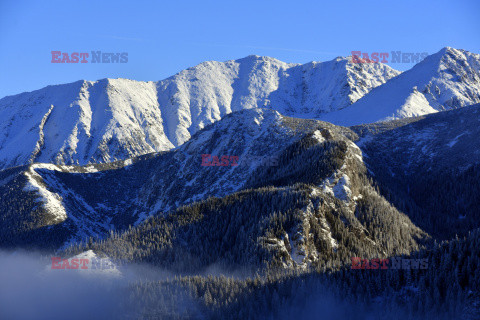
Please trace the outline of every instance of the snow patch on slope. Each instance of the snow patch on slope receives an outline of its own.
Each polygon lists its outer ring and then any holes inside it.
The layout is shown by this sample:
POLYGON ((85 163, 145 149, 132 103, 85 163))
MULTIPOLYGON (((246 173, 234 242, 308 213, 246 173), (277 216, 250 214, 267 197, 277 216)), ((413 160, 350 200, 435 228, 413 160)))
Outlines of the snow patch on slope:
POLYGON ((43 179, 34 169, 40 168, 44 168, 48 169, 53 170, 54 165, 42 164, 34 164, 29 167, 29 169, 24 173, 27 178, 27 183, 23 190, 26 191, 36 191, 39 197, 37 201, 41 201, 43 206, 47 212, 51 214, 54 218, 52 224, 56 224, 66 220, 67 216, 66 211, 63 205, 62 200, 63 200, 58 194, 50 192, 43 183, 43 179))

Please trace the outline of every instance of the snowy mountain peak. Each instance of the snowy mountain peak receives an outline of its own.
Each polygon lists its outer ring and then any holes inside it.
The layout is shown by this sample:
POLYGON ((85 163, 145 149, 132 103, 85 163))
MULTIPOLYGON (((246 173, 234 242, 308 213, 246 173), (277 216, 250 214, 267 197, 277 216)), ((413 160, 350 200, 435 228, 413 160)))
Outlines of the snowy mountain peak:
POLYGON ((364 96, 355 103, 347 108, 321 117, 322 120, 328 121, 341 125, 353 125, 422 115, 472 105, 480 102, 480 55, 463 50, 446 47, 434 54, 429 56, 409 70, 390 80, 386 83, 373 89, 369 94, 364 96))
POLYGON ((235 62, 239 63, 248 61, 253 62, 268 62, 277 64, 294 66, 295 65, 300 65, 297 63, 287 63, 279 60, 273 57, 265 56, 254 55, 250 55, 243 58, 232 60, 227 61, 227 63, 231 61, 231 62, 235 62))

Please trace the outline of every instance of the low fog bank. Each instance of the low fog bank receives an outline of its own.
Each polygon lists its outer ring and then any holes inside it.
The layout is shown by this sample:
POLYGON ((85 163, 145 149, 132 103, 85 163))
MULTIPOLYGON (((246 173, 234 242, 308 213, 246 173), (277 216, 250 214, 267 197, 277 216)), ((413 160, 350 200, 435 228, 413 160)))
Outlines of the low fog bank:
POLYGON ((84 270, 52 269, 52 262, 51 257, 33 252, 23 252, 19 251, 9 252, 0 251, 0 319, 13 320, 48 319, 52 320, 61 319, 135 319, 145 311, 141 301, 136 302, 129 299, 132 290, 131 283, 154 281, 160 281, 172 276, 170 273, 144 265, 122 265, 119 269, 122 275, 84 270))

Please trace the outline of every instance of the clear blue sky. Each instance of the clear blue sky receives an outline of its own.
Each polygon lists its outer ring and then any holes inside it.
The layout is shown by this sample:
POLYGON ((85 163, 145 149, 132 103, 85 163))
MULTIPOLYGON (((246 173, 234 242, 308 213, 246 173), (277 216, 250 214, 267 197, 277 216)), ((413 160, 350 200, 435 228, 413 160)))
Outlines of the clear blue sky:
MULTIPOLYGON (((464 49, 480 54, 480 0, 386 1, 300 1, 259 0, 253 1, 183 1, 179 0, 161 1, 38 1, 0 0, 0 97, 41 88, 47 85, 71 82, 81 79, 93 80, 119 77, 140 80, 161 80, 186 68, 207 60, 225 61, 244 57, 251 54, 271 56, 287 62, 327 61, 339 56, 346 56, 357 50, 368 52, 389 52, 393 50, 434 53, 446 46, 464 49), (128 64, 51 64, 51 50, 73 53, 99 50, 105 52, 128 52, 128 64)), ((407 64, 391 64, 395 69, 404 70, 412 66, 407 64)))

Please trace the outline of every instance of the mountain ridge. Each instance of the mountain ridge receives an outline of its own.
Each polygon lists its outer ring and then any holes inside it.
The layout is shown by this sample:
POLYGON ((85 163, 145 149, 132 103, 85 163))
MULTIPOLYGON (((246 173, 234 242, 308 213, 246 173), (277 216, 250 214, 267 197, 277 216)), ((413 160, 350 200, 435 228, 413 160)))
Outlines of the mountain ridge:
POLYGON ((183 144, 198 130, 232 112, 244 109, 280 105, 280 111, 286 114, 294 114, 298 104, 306 106, 300 111, 311 114, 326 108, 342 108, 398 73, 387 66, 353 65, 343 58, 321 63, 288 64, 269 57, 249 56, 242 59, 223 62, 205 62, 182 71, 173 76, 158 82, 146 82, 124 79, 104 79, 96 81, 79 81, 68 84, 51 86, 31 92, 0 99, 0 131, 4 134, 0 138, 0 168, 39 162, 71 165, 110 162, 152 152, 164 151, 183 144), (325 100, 323 107, 317 103, 325 100), (336 74, 335 82, 330 80, 336 74))
POLYGON ((434 54, 430 55, 410 69, 384 84, 373 89, 366 95, 347 108, 320 117, 319 119, 341 125, 349 126, 423 115, 463 107, 480 103, 480 55, 463 50, 446 47, 434 54))
POLYGON ((0 164, 0 169, 37 162, 64 165, 85 165, 91 163, 108 163, 155 152, 170 150, 188 141, 195 132, 235 111, 253 108, 270 108, 288 116, 307 119, 317 119, 347 126, 426 114, 461 107, 480 102, 480 55, 447 47, 430 56, 409 70, 401 73, 384 64, 352 63, 351 57, 338 57, 330 61, 293 64, 282 62, 274 58, 251 55, 241 59, 222 62, 208 61, 182 71, 164 80, 146 82, 124 79, 103 79, 96 81, 83 80, 63 85, 55 85, 34 91, 0 99, 0 164))

